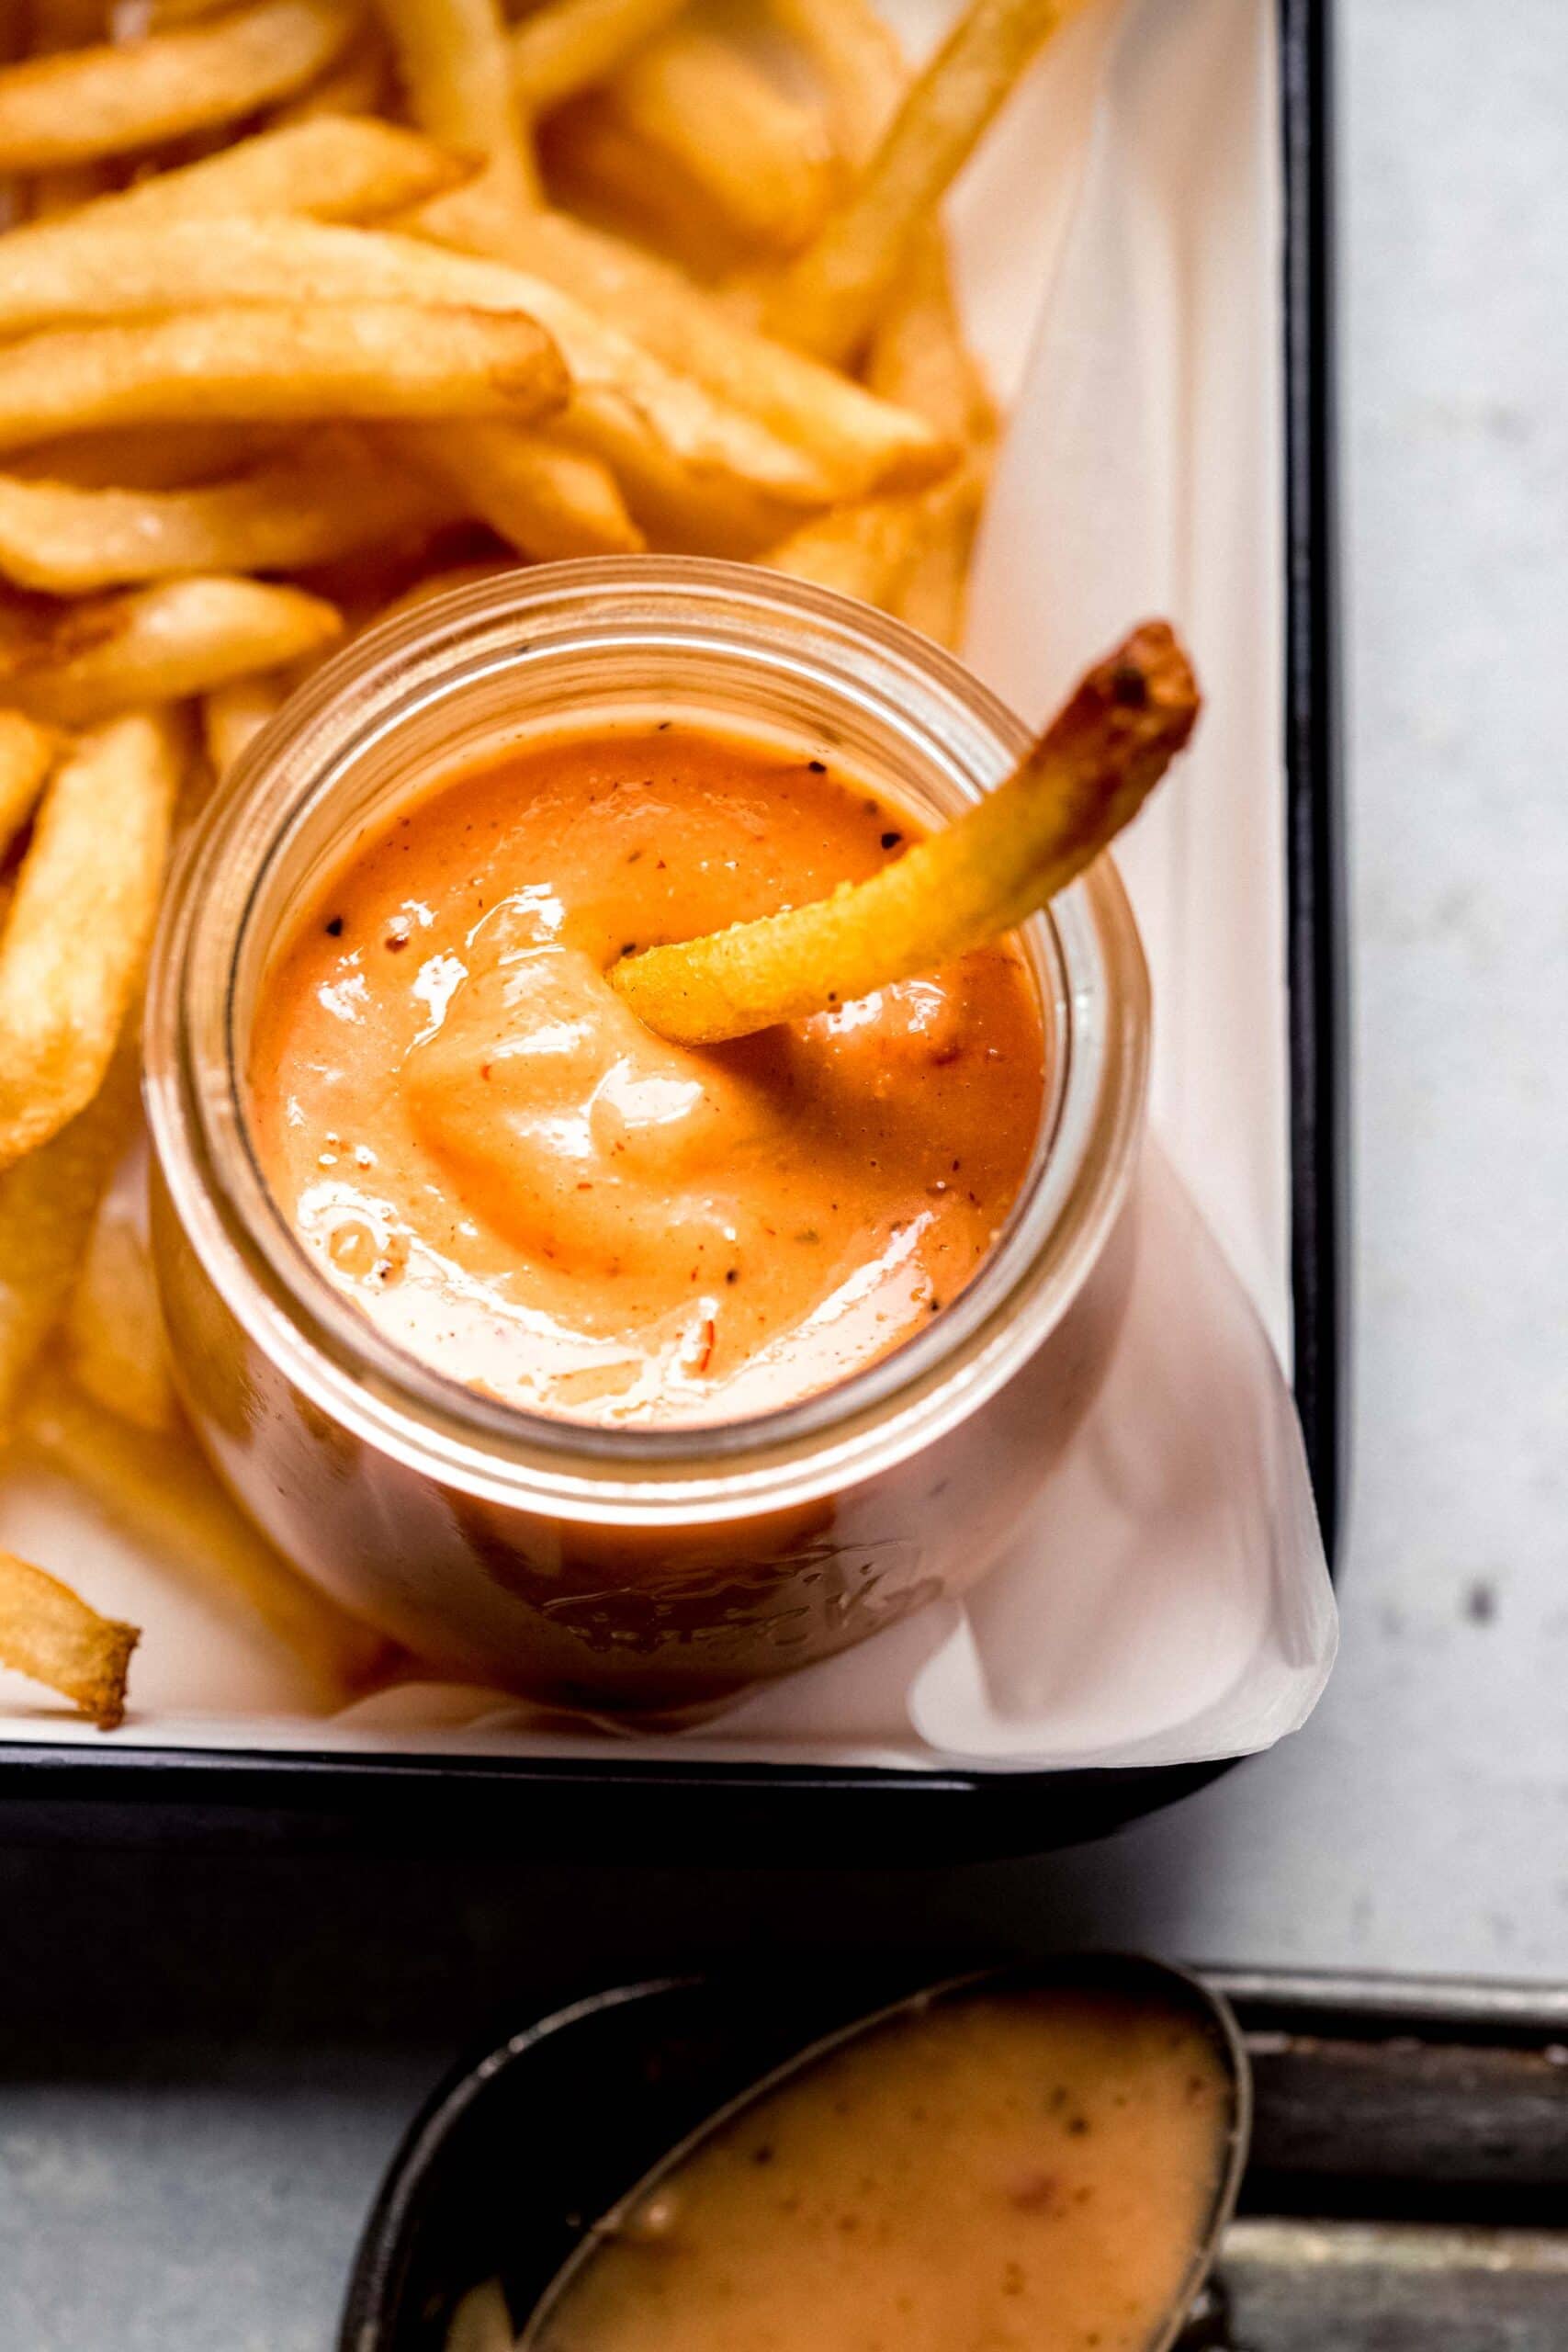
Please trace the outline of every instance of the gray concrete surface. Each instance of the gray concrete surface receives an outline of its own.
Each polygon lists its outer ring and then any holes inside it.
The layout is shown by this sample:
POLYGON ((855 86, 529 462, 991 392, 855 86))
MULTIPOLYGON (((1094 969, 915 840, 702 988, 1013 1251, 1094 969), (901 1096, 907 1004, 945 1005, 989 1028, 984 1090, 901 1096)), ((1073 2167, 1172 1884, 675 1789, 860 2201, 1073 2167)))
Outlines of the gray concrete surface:
POLYGON ((1356 1476, 1344 1582, 1346 1650, 1331 1693, 1305 1735, 1168 1818, 1060 1862, 819 1887, 755 1871, 695 1878, 301 1860, 28 1852, 0 1855, 0 2352, 325 2352, 355 2231, 402 2121, 447 2056, 531 1984, 761 1942, 817 1965, 827 1949, 906 1947, 970 1952, 1086 1930, 1213 1959, 1568 1977, 1568 807, 1556 707, 1568 597, 1568 26, 1552 0, 1478 12, 1471 0, 1343 0, 1354 889, 1358 1259, 1356 1476))

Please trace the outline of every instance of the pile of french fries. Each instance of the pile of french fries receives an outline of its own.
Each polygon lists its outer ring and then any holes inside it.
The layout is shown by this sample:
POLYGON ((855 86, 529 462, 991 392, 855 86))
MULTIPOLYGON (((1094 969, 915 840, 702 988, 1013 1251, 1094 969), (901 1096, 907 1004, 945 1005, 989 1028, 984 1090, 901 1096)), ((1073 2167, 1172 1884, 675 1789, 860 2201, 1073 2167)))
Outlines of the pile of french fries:
MULTIPOLYGON (((347 636, 432 589, 515 563, 659 548, 750 558, 861 597, 954 642, 996 415, 955 314, 939 203, 1006 96, 1075 0, 968 0, 940 53, 915 77, 870 0, 776 0, 714 19, 689 0, 553 0, 509 14, 500 0, 12 0, 0 10, 0 1439, 82 1481, 176 1572, 215 1577, 306 1660, 326 1707, 398 1669, 389 1647, 310 1589, 234 1515, 181 1430, 141 1227, 116 1171, 137 1145, 139 999, 171 842, 297 682, 347 636)), ((105 1725, 119 1720, 133 1637, 39 1568, 0 1555, 0 1661, 51 1685, 105 1725)))

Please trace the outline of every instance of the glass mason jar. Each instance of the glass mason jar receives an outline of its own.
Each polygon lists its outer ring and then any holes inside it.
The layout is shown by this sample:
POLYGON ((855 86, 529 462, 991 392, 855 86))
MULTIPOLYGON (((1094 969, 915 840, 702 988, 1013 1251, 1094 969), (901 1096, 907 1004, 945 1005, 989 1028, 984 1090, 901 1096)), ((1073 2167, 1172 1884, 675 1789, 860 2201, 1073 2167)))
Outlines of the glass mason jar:
POLYGON ((1021 933, 1038 989, 1049 1063, 1044 1111, 1027 1179, 990 1255, 968 1287, 914 1339, 837 1386, 757 1417, 713 1427, 603 1428, 528 1414, 434 1372, 383 1337, 310 1261, 268 1192, 252 1140, 246 1077, 254 1008, 292 912, 354 842, 402 797, 536 731, 654 714, 742 729, 834 763, 927 819, 948 820, 1009 772, 1026 744, 1025 729, 956 662, 902 626, 830 594, 750 566, 643 557, 521 570, 428 603, 364 638, 321 672, 252 746, 187 843, 168 899, 151 984, 146 1038, 155 1247, 175 1367, 194 1424, 223 1477, 282 1551, 344 1600, 442 1669, 603 1714, 701 1713, 751 1682, 834 1653, 981 1576, 1013 1533, 1093 1393, 1119 1320, 1131 1257, 1127 1202, 1144 1114, 1148 1035, 1147 982, 1133 918, 1107 859, 1021 933))

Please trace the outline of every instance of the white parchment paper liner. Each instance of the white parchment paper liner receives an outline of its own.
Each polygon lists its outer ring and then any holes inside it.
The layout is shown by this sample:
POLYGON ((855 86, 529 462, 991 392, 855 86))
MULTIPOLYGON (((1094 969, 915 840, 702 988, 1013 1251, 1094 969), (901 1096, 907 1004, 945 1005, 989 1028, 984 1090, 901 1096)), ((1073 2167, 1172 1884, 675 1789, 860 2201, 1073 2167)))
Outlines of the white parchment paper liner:
MULTIPOLYGON (((1161 1764, 1267 1747, 1306 1718, 1333 1661, 1335 1617, 1294 1411, 1279 1365, 1289 1341, 1281 689, 1280 198, 1273 13, 1260 0, 1108 0, 1060 37, 955 194, 953 217, 964 305, 1013 419, 987 512, 974 593, 969 659, 1028 719, 1043 718, 1083 663, 1145 614, 1170 613, 1191 643, 1208 698, 1198 750, 1142 822, 1122 860, 1151 959, 1156 1001, 1155 1144, 1140 1179, 1138 1261, 1129 1317, 1103 1392, 1021 1540, 965 1603, 938 1605, 852 1653, 756 1692, 705 1732, 657 1739, 592 1736, 493 1693, 434 1686, 400 1687, 326 1721, 310 1714, 293 1666, 257 1629, 131 1549, 57 1482, 12 1479, 0 1496, 0 1541, 73 1576, 99 1606, 146 1626, 123 1744, 251 1749, 646 1755, 917 1768, 1161 1764)), ((0 1675, 0 1738, 96 1738, 16 1679, 0 1675)), ((951 6, 908 0, 889 9, 918 53, 951 15, 951 6)))

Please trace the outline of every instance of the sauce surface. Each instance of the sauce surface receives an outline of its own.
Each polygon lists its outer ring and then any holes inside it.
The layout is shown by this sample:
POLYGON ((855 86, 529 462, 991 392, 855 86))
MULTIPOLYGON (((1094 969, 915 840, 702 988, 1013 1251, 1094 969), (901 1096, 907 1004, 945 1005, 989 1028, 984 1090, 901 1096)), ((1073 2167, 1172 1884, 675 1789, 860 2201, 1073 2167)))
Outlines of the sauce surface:
POLYGON ((1140 2352, 1171 2312, 1209 2220, 1225 2159, 1231 2104, 1222 2064, 1198 2022, 1116 1996, 1054 1992, 961 1997, 871 2032, 747 2109, 606 2225, 607 2235, 525 2345, 536 2352, 1140 2352))
POLYGON ((1025 964, 1007 943, 819 1017, 700 1053, 666 1045, 629 1013, 602 975, 620 953, 744 921, 873 873, 916 835, 909 820, 826 764, 671 721, 542 741, 439 785, 363 842, 285 943, 260 993, 249 1080, 261 1163, 287 1216, 321 1268, 393 1340, 436 1370, 526 1408, 600 1423, 708 1422, 752 1415, 817 1391, 873 1363, 919 1329, 974 1276, 1027 1170, 1044 1092, 1042 1020, 1025 964))

